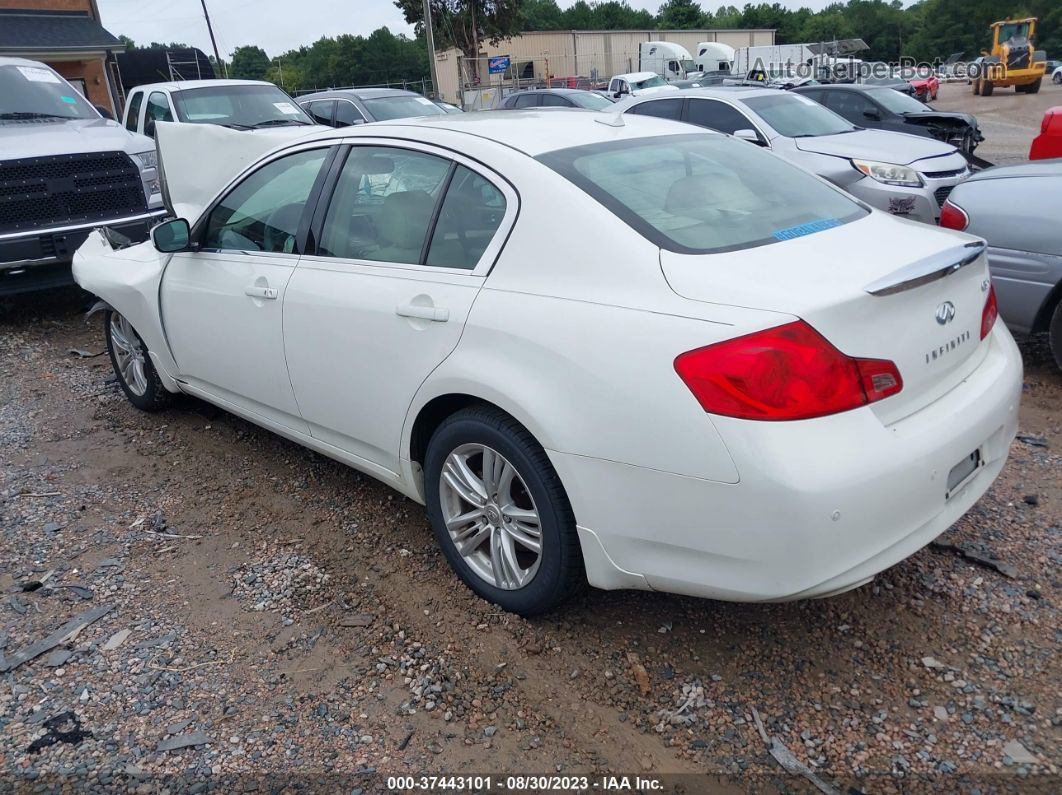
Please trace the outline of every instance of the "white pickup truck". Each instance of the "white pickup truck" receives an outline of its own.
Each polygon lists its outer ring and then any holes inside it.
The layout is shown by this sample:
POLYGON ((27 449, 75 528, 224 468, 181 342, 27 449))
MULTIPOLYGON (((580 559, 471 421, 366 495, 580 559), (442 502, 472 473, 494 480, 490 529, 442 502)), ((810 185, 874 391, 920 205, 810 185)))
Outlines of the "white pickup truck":
POLYGON ((126 130, 117 122, 104 118, 73 86, 45 64, 20 58, 0 57, 0 296, 72 284, 70 265, 74 252, 94 228, 106 226, 137 242, 146 240, 151 226, 165 214, 159 183, 154 141, 126 130))

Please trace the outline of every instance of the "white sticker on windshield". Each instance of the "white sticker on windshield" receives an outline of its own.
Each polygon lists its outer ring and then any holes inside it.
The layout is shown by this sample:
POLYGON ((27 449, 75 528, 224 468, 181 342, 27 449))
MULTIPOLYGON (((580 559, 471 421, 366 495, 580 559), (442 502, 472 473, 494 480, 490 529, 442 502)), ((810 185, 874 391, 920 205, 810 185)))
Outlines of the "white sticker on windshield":
POLYGON ((415 97, 416 101, 422 104, 427 105, 433 105, 434 103, 430 100, 426 98, 422 97, 415 97))
POLYGON ((272 104, 281 112, 290 115, 300 115, 300 111, 289 102, 278 102, 272 104))
POLYGON ((46 68, 18 66, 17 68, 27 80, 34 82, 49 83, 53 83, 57 84, 61 83, 61 79, 51 71, 46 68))

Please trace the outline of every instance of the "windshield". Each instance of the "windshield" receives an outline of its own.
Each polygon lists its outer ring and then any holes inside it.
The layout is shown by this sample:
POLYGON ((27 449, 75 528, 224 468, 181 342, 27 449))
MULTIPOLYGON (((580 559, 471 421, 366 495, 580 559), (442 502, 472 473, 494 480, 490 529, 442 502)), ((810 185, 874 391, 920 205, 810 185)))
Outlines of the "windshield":
POLYGON ((641 81, 636 81, 632 82, 633 88, 636 90, 658 87, 667 85, 667 82, 663 78, 658 75, 654 75, 641 81))
POLYGON ((794 94, 780 94, 773 96, 758 96, 743 100, 745 104, 757 114, 782 136, 791 138, 823 136, 851 132, 858 129, 849 122, 811 99, 794 94))
POLYGON ((667 250, 700 254, 741 249, 773 243, 835 227, 868 214, 850 198, 802 170, 747 143, 720 135, 670 135, 593 144, 546 153, 537 158, 585 191, 647 239, 667 250))
POLYGON ((362 99, 363 103, 376 121, 422 116, 439 115, 445 115, 446 111, 427 98, 413 94, 391 96, 367 99, 362 99))
POLYGON ((180 121, 187 123, 213 124, 247 129, 261 127, 312 124, 310 118, 281 89, 271 85, 226 85, 185 90, 173 93, 172 97, 177 115, 180 121))
POLYGON ((867 92, 873 99, 893 113, 902 114, 910 112, 921 112, 932 109, 911 96, 889 88, 875 89, 867 92))
POLYGON ((1025 22, 1000 25, 999 42, 1004 44, 1010 40, 1020 41, 1027 39, 1029 30, 1029 23, 1025 22))
POLYGON ((37 119, 99 119, 101 115, 73 87, 50 69, 42 65, 0 65, 0 120, 37 119))
POLYGON ((611 107, 613 104, 610 100, 601 95, 589 92, 585 93, 568 95, 568 98, 578 106, 582 108, 594 110, 603 110, 611 107))

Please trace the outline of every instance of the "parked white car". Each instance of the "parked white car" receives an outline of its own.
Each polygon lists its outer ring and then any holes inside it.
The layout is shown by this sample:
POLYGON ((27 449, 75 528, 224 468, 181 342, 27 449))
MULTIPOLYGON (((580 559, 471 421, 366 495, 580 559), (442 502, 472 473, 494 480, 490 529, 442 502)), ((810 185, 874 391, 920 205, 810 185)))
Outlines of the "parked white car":
MULTIPOLYGON (((74 261, 77 282, 106 301, 105 335, 121 388, 136 407, 155 411, 176 391, 195 395, 373 476, 426 506, 438 543, 460 578, 482 597, 524 615, 550 609, 585 581, 597 587, 653 589, 728 600, 764 601, 824 596, 854 588, 927 544, 966 512, 999 474, 1016 431, 1021 385, 1021 357, 997 313, 981 239, 873 212, 830 184, 746 142, 666 120, 555 110, 483 113, 384 122, 311 135, 266 154, 206 200, 195 193, 195 169, 171 168, 171 158, 199 153, 204 172, 223 167, 186 124, 160 127, 159 149, 170 197, 184 214, 153 229, 153 242, 116 251, 98 235, 89 239, 74 261)), ((212 127, 214 136, 252 137, 212 127)))
POLYGON ((676 92, 681 89, 669 83, 656 72, 639 72, 614 76, 610 79, 608 93, 611 97, 618 99, 630 96, 640 96, 659 93, 676 92))
POLYGON ((315 123, 294 100, 273 83, 249 80, 212 79, 164 82, 138 86, 129 92, 123 116, 123 123, 127 130, 154 137, 156 123, 160 121, 199 124, 212 124, 243 130, 256 130, 295 126, 310 127, 315 123))

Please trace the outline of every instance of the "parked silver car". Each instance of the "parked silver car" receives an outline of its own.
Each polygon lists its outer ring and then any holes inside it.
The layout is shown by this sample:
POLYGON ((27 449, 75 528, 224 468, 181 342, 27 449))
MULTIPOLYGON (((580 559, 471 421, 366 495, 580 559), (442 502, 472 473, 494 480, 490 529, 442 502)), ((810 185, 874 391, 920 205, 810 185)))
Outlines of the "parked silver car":
POLYGON ((987 169, 972 176, 952 193, 942 212, 941 225, 980 236, 987 240, 989 263, 996 291, 1000 315, 1011 329, 1018 333, 1048 332, 1051 350, 1058 365, 1062 368, 1062 237, 1059 233, 1059 200, 1062 195, 1062 159, 1033 161, 987 169))
POLYGON ((448 111, 429 99, 412 91, 382 88, 338 89, 302 95, 297 98, 298 105, 308 113, 315 123, 332 127, 348 127, 369 122, 434 115, 441 116, 446 115, 448 111))
POLYGON ((971 174, 966 160, 953 145, 922 137, 859 127, 805 96, 775 89, 740 87, 717 87, 685 90, 681 93, 628 98, 614 105, 617 111, 679 120, 728 133, 770 149, 791 162, 830 181, 870 205, 893 214, 928 223, 937 223, 941 206, 952 189, 971 174))

